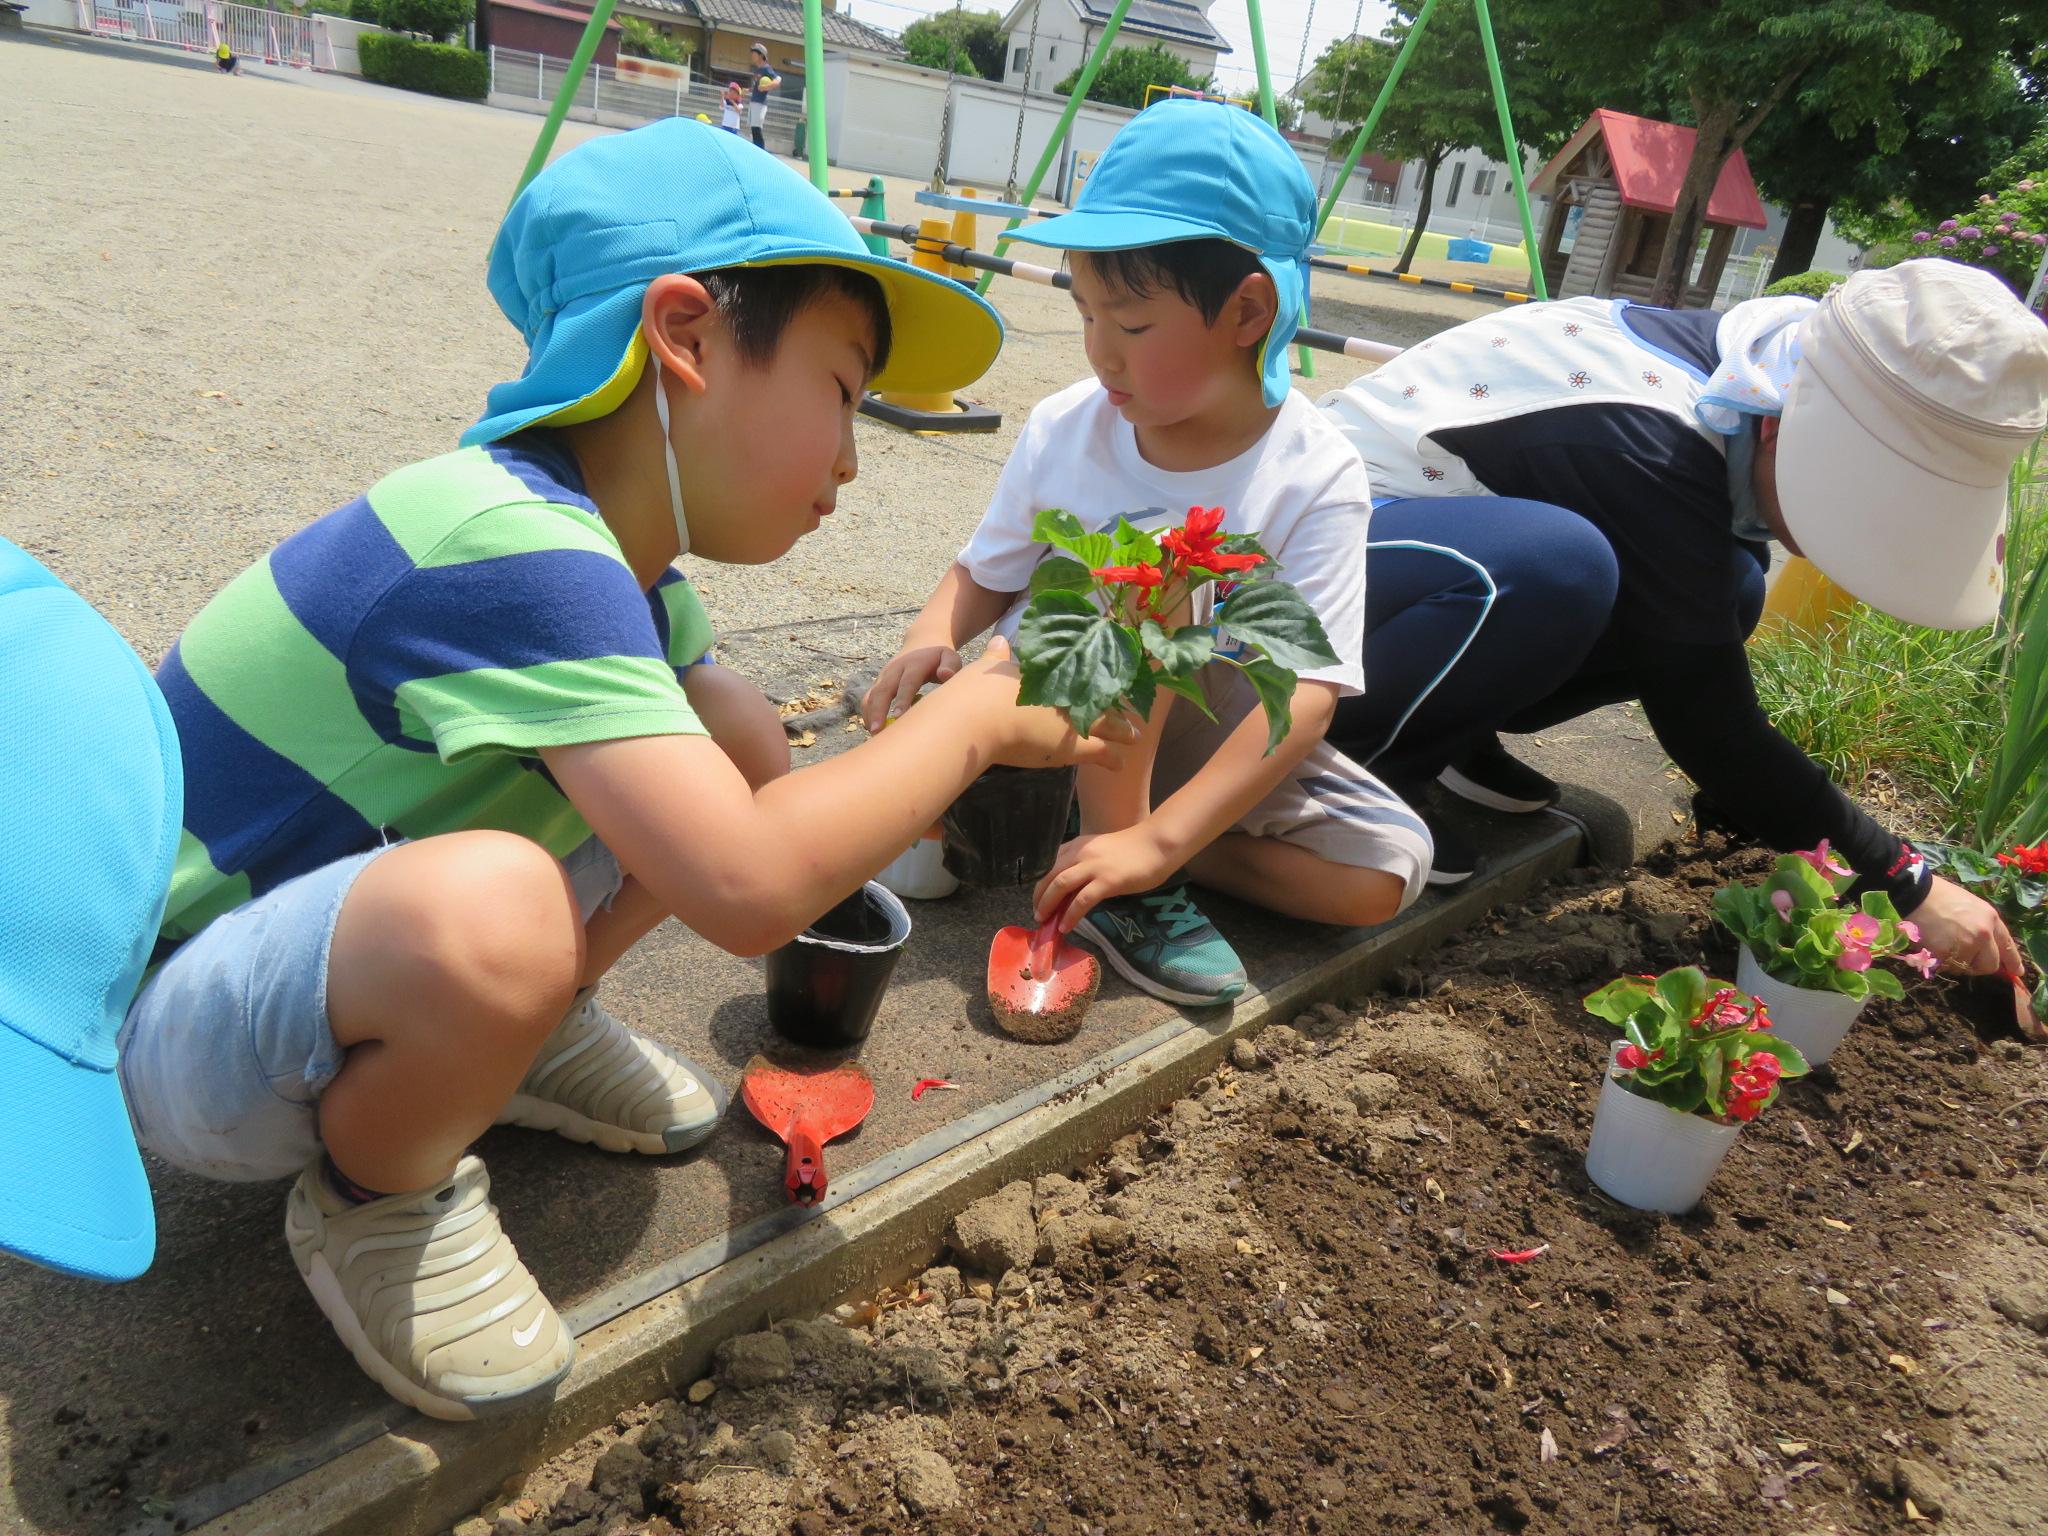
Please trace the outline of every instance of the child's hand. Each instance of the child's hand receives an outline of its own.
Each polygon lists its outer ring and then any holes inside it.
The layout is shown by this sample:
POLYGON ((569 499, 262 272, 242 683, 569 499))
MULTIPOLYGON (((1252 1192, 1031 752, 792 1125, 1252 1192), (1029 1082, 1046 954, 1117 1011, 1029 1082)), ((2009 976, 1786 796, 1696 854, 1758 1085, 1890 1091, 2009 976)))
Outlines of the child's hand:
POLYGON ((944 683, 961 671, 962 661, 958 651, 950 646, 921 646, 902 650, 886 664, 863 700, 864 721, 869 732, 880 730, 885 722, 906 710, 926 683, 944 683))
POLYGON ((1061 932, 1070 932, 1095 906, 1115 896, 1150 891, 1164 883, 1179 867, 1181 861, 1161 845, 1146 824, 1115 832, 1079 837, 1063 845, 1054 866, 1035 891, 1035 913, 1041 923, 1064 902, 1069 902, 1061 920, 1061 932))
POLYGON ((963 692, 983 701, 988 713, 989 734, 981 738, 992 749, 995 762, 1018 767, 1056 767, 1072 765, 1118 767, 1138 735, 1137 725, 1124 714, 1105 715, 1094 725, 1090 738, 1080 737, 1060 711, 1047 707, 1017 705, 1019 674, 1006 639, 993 637, 983 655, 956 675, 935 698, 963 692))

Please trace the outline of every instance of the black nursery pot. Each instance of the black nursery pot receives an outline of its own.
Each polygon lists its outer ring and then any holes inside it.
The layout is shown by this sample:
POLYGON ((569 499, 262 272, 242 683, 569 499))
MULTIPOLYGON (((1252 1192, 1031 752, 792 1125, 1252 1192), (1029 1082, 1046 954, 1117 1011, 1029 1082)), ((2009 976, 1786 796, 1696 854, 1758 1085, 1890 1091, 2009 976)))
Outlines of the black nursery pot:
POLYGON ((1049 871, 1065 838, 1075 789, 1075 768, 1024 769, 998 765, 987 769, 965 789, 943 816, 943 860, 945 868, 966 885, 978 887, 1012 887, 1034 883, 1049 871))
POLYGON ((797 938, 766 956, 767 1007, 772 1026, 788 1041, 815 1049, 841 1049, 858 1045, 868 1037, 912 923, 900 899, 872 881, 828 911, 797 938))

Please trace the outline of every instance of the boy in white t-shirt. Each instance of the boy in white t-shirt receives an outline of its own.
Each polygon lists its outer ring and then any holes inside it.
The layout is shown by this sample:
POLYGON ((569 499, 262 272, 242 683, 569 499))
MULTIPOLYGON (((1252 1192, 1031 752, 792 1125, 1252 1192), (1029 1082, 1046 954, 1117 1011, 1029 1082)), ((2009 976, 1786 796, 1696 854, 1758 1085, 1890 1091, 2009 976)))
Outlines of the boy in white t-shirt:
POLYGON ((958 646, 993 625, 1014 634, 1034 566, 1049 552, 1030 537, 1038 511, 1063 507, 1090 528, 1108 528, 1121 515, 1143 528, 1179 527, 1193 508, 1222 507, 1225 533, 1254 533, 1320 618, 1339 661, 1301 674, 1292 701, 1293 731, 1270 756, 1262 710, 1238 668, 1215 663, 1202 676, 1216 722, 1161 693, 1142 747, 1122 769, 1081 772, 1081 827, 1035 895, 1041 919, 1071 897, 1064 922, 1129 980, 1163 999, 1198 1006, 1232 999, 1247 981, 1239 958, 1189 900, 1184 878, 1299 918, 1354 926, 1383 922, 1416 897, 1426 880, 1432 848, 1424 825, 1392 792, 1322 741, 1340 697, 1363 692, 1365 546, 1372 494, 1362 462, 1337 430, 1290 386, 1286 349, 1304 307, 1314 189, 1286 141, 1253 114, 1223 104, 1172 100, 1141 112, 1103 155, 1073 213, 1023 227, 1015 238, 1072 252, 1072 290, 1094 376, 1041 402, 1022 432, 980 525, 864 701, 870 729, 908 706, 922 686, 959 670, 958 646))

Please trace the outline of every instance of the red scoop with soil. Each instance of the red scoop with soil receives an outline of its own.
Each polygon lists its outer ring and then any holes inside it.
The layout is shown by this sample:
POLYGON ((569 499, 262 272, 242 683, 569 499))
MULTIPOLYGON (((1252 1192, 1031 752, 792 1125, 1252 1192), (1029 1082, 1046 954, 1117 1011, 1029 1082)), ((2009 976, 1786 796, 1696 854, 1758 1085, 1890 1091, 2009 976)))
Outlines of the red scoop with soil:
POLYGON ((780 1066, 757 1054, 747 1065, 741 1088, 743 1100, 759 1122, 788 1146, 784 1183, 790 1200, 811 1206, 822 1199, 828 1187, 823 1144, 856 1128, 873 1107, 875 1089, 867 1072, 855 1063, 843 1063, 824 1070, 806 1071, 780 1066))
POLYGON ((1035 930, 1014 924, 1000 929, 991 946, 987 977, 988 999, 998 1025, 1013 1037, 1036 1043, 1061 1042, 1076 1033, 1099 987, 1100 969, 1095 957, 1060 935, 1059 923, 1065 911, 1064 905, 1035 930))

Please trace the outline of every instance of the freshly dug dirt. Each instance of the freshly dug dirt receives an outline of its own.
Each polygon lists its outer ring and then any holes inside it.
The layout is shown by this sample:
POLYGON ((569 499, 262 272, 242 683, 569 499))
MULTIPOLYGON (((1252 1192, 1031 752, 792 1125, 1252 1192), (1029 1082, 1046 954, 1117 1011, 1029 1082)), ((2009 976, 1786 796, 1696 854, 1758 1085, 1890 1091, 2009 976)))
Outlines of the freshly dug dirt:
POLYGON ((1947 1531, 2041 1531, 2048 1502, 2048 1120, 2040 1064, 1965 986, 1936 982, 1865 1016, 1838 1056, 1745 1131, 1699 1210, 1675 1220, 1625 1210, 1592 1189, 1581 1166, 1605 1042, 1578 999, 1613 974, 1699 960, 1728 975, 1733 951, 1706 919, 1711 889, 1768 861, 1713 839, 1615 881, 1586 874, 1556 885, 1399 977, 1399 991, 1269 1029, 1168 1114, 1079 1174, 1006 1190, 955 1228, 986 1262, 1018 1259, 1027 1211, 1036 1249, 1001 1275, 938 1267, 900 1289, 725 1345, 714 1374, 677 1400, 640 1408, 509 1489, 460 1534, 1045 1532, 1045 1536, 1149 1536, 1163 1532, 1521 1532, 1807 1536, 1905 1530, 1915 1514, 1947 1531), (1490 1253, 1546 1246, 1522 1264, 1490 1253))

